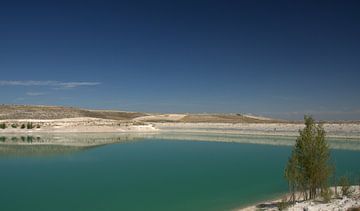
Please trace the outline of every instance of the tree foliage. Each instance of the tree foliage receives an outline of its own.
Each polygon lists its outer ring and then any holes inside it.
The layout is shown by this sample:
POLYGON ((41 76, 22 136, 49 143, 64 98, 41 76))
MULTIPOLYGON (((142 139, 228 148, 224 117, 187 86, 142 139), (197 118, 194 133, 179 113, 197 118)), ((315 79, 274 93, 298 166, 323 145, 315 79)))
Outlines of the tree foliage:
POLYGON ((325 131, 321 125, 315 123, 313 118, 309 116, 304 116, 305 124, 305 128, 299 131, 299 136, 296 140, 296 143, 294 147, 285 169, 285 177, 288 181, 290 190, 292 193, 292 200, 295 201, 295 192, 302 192, 305 199, 312 199, 328 189, 328 183, 331 173, 331 166, 329 165, 330 153, 328 145, 324 135, 326 135, 325 131))

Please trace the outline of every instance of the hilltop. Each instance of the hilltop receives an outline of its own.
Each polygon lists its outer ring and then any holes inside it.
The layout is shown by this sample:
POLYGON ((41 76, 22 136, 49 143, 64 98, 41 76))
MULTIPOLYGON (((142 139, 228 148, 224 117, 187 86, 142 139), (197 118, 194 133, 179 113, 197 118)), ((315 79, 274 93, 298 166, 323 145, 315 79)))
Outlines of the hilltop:
MULTIPOLYGON (((72 107, 52 106, 16 105, 0 105, 0 133, 30 133, 35 132, 39 133, 76 132, 136 132, 170 132, 216 134, 258 135, 283 136, 296 136, 299 129, 303 128, 303 123, 300 121, 295 122, 242 114, 213 114, 209 113, 199 114, 161 114, 137 112, 132 112, 108 110, 92 110, 72 107)), ((322 122, 329 137, 340 138, 360 138, 360 122, 327 122, 322 122)))
POLYGON ((28 119, 49 120, 69 118, 74 118, 85 117, 106 119, 119 120, 130 120, 137 117, 144 116, 144 113, 134 112, 109 111, 103 110, 90 110, 78 108, 70 107, 55 106, 21 105, 0 105, 0 120, 11 119, 28 119))
POLYGON ((79 117, 95 118, 113 120, 133 121, 148 122, 172 122, 195 123, 269 123, 284 122, 286 121, 240 114, 156 114, 137 112, 131 112, 107 110, 91 110, 72 107, 52 106, 19 105, 0 105, 0 120, 36 119, 37 120, 52 120, 70 118, 81 118, 79 117))

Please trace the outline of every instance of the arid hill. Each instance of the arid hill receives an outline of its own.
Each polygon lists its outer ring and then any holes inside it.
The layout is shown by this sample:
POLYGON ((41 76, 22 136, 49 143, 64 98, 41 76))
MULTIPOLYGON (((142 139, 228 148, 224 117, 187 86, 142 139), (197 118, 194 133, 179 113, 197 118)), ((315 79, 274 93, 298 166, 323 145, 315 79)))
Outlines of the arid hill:
POLYGON ((0 120, 10 119, 14 120, 19 119, 29 119, 50 120, 68 118, 88 117, 115 120, 119 120, 143 122, 171 122, 194 123, 269 123, 286 122, 284 121, 254 116, 238 114, 150 114, 138 112, 110 111, 112 110, 91 110, 71 107, 53 106, 16 105, 0 105, 0 120))
POLYGON ((137 117, 144 116, 147 114, 136 112, 125 112, 117 111, 89 110, 77 108, 70 107, 52 106, 43 106, 21 105, 0 105, 0 120, 7 119, 59 119, 66 118, 87 117, 107 119, 118 120, 131 120, 137 117))
POLYGON ((286 121, 272 119, 257 117, 254 116, 250 117, 245 115, 239 114, 190 114, 192 115, 187 115, 181 119, 180 118, 180 122, 199 123, 273 123, 284 122, 286 121))

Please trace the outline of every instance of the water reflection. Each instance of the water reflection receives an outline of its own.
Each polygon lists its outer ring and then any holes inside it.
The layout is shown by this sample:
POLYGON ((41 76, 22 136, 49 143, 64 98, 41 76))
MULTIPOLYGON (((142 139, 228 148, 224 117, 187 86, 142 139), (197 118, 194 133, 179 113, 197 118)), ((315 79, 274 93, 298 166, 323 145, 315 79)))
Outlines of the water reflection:
POLYGON ((130 142, 146 138, 146 134, 124 134, 100 133, 70 133, 68 134, 41 134, 23 135, 11 134, 3 136, 0 136, 0 156, 44 156, 64 154, 72 153, 97 147, 109 144, 130 142))
MULTIPOLYGON (((103 145, 117 143, 127 143, 145 139, 158 140, 170 140, 193 141, 233 142, 237 143, 260 144, 271 145, 290 146, 294 144, 295 138, 293 137, 279 136, 258 136, 250 135, 228 134, 187 133, 133 133, 129 134, 123 133, 69 133, 67 134, 45 134, 19 135, 13 134, 4 136, 0 136, 0 156, 43 156, 64 154, 77 152, 81 150, 85 150, 103 145)), ((330 147, 334 149, 355 150, 360 150, 360 140, 354 139, 340 139, 328 138, 330 147)))
MULTIPOLYGON (((286 146, 291 146, 295 143, 296 137, 290 136, 277 136, 255 135, 250 135, 228 134, 217 134, 195 133, 160 133, 155 136, 159 139, 172 140, 177 140, 200 141, 228 142, 238 143, 259 144, 269 145, 286 146)), ((356 150, 360 150, 360 139, 346 138, 328 138, 330 148, 333 149, 356 150)))

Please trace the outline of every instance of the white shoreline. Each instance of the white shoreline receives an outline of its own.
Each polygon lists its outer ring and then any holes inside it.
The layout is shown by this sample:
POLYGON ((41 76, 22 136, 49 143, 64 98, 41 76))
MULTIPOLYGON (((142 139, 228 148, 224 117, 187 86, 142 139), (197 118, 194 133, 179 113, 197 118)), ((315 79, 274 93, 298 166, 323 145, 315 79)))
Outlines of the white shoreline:
MULTIPOLYGON (((0 129, 0 133, 30 133, 35 132, 40 133, 44 132, 49 133, 70 133, 83 132, 85 133, 98 132, 171 132, 220 134, 253 135, 276 136, 284 136, 295 137, 298 135, 298 131, 304 127, 304 125, 300 123, 179 123, 170 122, 164 123, 133 121, 127 121, 103 119, 99 118, 79 117, 81 118, 70 118, 49 120, 33 119, 0 120, 0 123, 7 123, 7 129, 0 129), (35 128, 31 129, 21 129, 19 125, 28 123, 31 122, 34 124, 35 128), (16 124, 18 128, 12 128, 11 124, 16 124), (41 128, 36 128, 37 124, 41 128)), ((333 138, 360 139, 360 123, 327 123, 323 125, 328 137, 333 138)))
MULTIPOLYGON (((353 193, 350 197, 341 197, 337 198, 333 197, 327 204, 318 199, 312 200, 303 201, 299 201, 292 205, 291 205, 283 210, 296 211, 301 211, 305 210, 312 211, 317 211, 340 210, 346 210, 350 208, 360 208, 360 185, 355 185, 350 188, 355 191, 353 193)), ((280 210, 275 205, 280 202, 285 198, 289 199, 289 194, 284 194, 283 196, 275 199, 259 202, 252 205, 239 208, 235 209, 235 211, 253 211, 257 210, 270 211, 276 211, 280 210)), ((338 193, 341 193, 341 187, 338 186, 337 189, 338 193)), ((331 187, 331 191, 335 192, 335 188, 331 187)))

